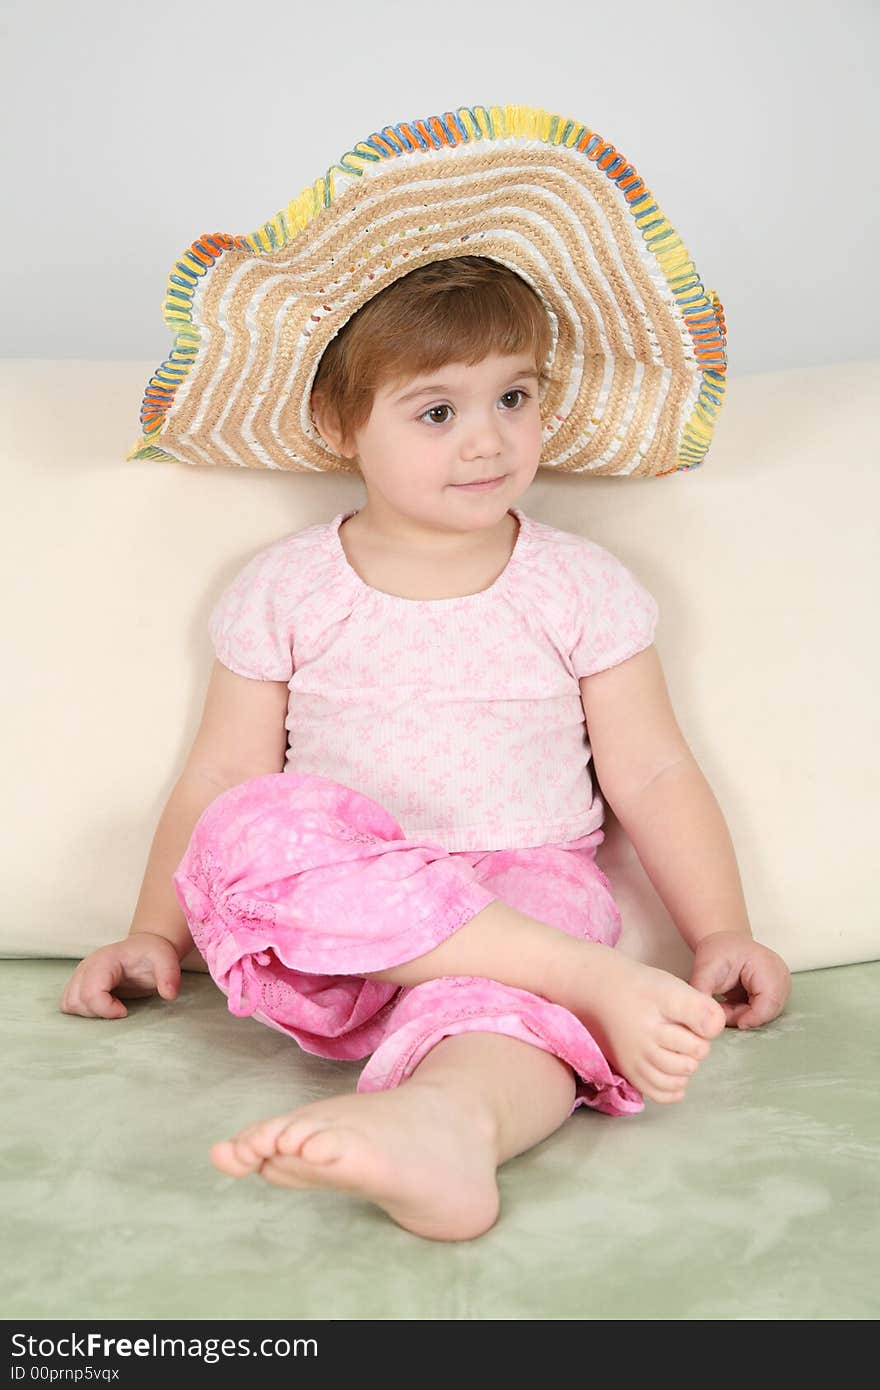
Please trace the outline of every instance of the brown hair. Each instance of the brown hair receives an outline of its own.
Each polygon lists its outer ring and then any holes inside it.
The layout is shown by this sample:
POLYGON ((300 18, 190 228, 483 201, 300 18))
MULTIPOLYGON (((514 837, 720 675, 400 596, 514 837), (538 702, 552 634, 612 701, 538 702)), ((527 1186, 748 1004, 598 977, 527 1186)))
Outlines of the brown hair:
POLYGON ((431 262, 409 272, 364 304, 329 343, 321 358, 311 392, 329 423, 333 422, 347 442, 369 420, 376 391, 386 385, 392 390, 421 374, 438 369, 450 362, 478 363, 491 354, 511 355, 532 350, 539 375, 539 393, 542 399, 552 376, 545 366, 552 344, 552 327, 543 303, 524 279, 501 264, 484 257, 466 256, 431 262))

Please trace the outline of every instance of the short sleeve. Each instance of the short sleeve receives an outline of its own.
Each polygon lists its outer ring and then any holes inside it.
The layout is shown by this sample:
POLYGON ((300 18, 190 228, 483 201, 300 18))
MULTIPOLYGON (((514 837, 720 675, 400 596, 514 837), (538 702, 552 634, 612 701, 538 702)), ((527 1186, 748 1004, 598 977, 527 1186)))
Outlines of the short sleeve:
POLYGON ((658 604, 652 595, 626 566, 610 552, 593 542, 586 542, 576 567, 577 612, 575 616, 575 635, 571 656, 574 672, 579 679, 613 667, 647 647, 653 642, 659 614, 658 604))
POLYGON ((256 679, 289 681, 293 675, 291 598, 290 593, 290 558, 284 545, 275 544, 260 552, 244 565, 216 602, 209 619, 209 634, 218 660, 238 674, 256 679))

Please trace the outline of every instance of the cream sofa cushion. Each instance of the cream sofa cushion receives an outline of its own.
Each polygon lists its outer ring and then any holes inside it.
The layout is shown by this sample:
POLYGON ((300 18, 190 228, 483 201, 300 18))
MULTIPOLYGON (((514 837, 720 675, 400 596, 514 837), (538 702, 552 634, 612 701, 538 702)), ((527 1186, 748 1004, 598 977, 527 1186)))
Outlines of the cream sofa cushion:
MULTIPOLYGON (((754 935, 781 953, 793 971, 880 958, 876 881, 878 813, 877 644, 878 413, 880 361, 837 366, 733 378, 706 463, 694 472, 649 480, 571 478, 543 469, 518 505, 539 520, 589 536, 621 557, 659 601, 656 643, 681 728, 720 802, 735 844, 754 935)), ((128 932, 156 824, 196 733, 212 656, 206 620, 221 589, 252 553, 277 538, 364 502, 358 477, 222 470, 123 460, 134 439, 142 389, 156 363, 8 360, 0 363, 0 402, 7 525, 4 555, 6 862, 0 955, 79 957, 128 932)), ((598 861, 610 876, 624 920, 621 950, 687 977, 691 958, 619 825, 610 814, 598 861)), ((203 968, 193 952, 184 965, 203 968)))

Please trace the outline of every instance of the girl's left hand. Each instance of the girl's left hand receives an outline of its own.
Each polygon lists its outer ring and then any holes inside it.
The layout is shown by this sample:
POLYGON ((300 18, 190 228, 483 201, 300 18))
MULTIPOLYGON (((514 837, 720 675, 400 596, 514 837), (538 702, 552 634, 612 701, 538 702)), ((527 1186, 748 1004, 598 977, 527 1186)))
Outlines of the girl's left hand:
POLYGON ((791 992, 791 975, 785 962, 775 951, 755 941, 750 936, 733 931, 720 931, 704 937, 697 943, 690 981, 691 986, 712 995, 727 995, 719 1001, 726 1015, 726 1026, 744 1029, 760 1026, 778 1016, 783 1010, 791 992))

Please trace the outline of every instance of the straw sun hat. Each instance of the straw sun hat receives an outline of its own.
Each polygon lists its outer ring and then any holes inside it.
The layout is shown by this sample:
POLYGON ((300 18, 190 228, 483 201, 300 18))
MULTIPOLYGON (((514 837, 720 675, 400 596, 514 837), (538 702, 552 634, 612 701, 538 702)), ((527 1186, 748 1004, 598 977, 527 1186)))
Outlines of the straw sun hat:
POLYGON ((551 321, 553 344, 546 364, 553 372, 540 401, 544 426, 540 466, 587 475, 661 475, 701 464, 725 395, 725 317, 716 293, 705 290, 688 252, 635 167, 607 140, 575 120, 525 105, 466 108, 387 127, 359 142, 263 226, 248 235, 204 234, 184 252, 169 274, 163 313, 175 336, 173 348, 147 384, 140 412, 141 435, 126 458, 295 471, 356 471, 356 465, 334 453, 319 435, 309 411, 310 392, 322 353, 339 330, 369 299, 421 264, 458 256, 485 256, 517 272, 541 299, 551 321))

